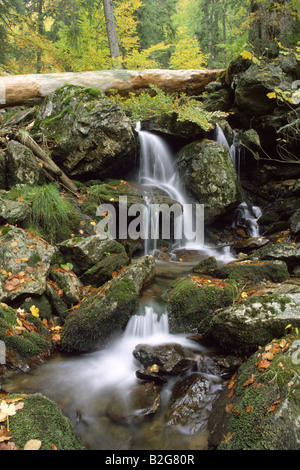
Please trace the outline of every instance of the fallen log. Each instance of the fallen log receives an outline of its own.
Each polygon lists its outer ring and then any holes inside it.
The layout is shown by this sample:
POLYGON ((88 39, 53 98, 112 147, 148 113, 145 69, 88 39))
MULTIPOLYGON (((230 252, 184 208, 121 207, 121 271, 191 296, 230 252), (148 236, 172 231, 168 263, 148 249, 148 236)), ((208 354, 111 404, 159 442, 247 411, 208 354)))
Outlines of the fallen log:
POLYGON ((64 185, 64 187, 76 195, 78 190, 74 183, 64 174, 51 158, 32 138, 27 131, 20 130, 13 134, 14 138, 24 145, 28 147, 42 163, 45 170, 52 173, 59 178, 60 182, 64 185))
POLYGON ((111 90, 116 90, 122 95, 126 95, 131 92, 137 94, 150 89, 150 85, 154 85, 167 93, 185 93, 188 95, 198 95, 202 93, 208 83, 215 81, 221 70, 216 69, 212 70, 197 70, 197 69, 185 70, 148 69, 150 70, 133 71, 127 70, 113 70, 93 71, 73 73, 69 72, 63 73, 19 75, 0 77, 0 109, 20 105, 31 103, 43 98, 55 90, 67 84, 98 88, 102 92, 107 93, 111 90))

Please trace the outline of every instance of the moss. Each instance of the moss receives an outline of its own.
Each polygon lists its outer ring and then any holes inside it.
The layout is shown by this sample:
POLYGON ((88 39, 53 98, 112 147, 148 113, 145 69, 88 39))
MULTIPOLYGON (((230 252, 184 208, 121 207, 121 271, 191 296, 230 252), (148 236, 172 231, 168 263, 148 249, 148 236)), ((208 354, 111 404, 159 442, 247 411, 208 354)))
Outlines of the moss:
POLYGON ((59 114, 45 119, 43 122, 46 125, 50 125, 60 120, 67 114, 74 114, 74 112, 70 105, 65 106, 63 109, 59 114))
POLYGON ((14 328, 17 324, 17 316, 15 311, 10 307, 6 309, 1 306, 0 309, 0 340, 4 341, 7 351, 12 351, 18 354, 21 359, 30 359, 40 354, 44 351, 49 349, 50 343, 49 344, 46 337, 47 331, 40 319, 36 318, 31 315, 28 318, 29 321, 37 326, 39 333, 33 332, 23 331, 22 335, 18 335, 14 332, 14 328), (15 334, 7 334, 7 331, 11 331, 15 334))
POLYGON ((198 287, 190 278, 180 278, 171 284, 171 288, 168 294, 164 298, 167 302, 167 308, 172 318, 170 320, 173 324, 173 328, 177 329, 196 328, 200 329, 203 334, 207 331, 211 313, 217 308, 224 307, 232 304, 234 292, 232 286, 223 286, 223 288, 216 286, 198 287))
MULTIPOLYGON (((232 394, 228 397, 228 389, 225 403, 227 423, 226 429, 229 439, 222 442, 219 446, 218 450, 286 450, 291 449, 296 445, 295 438, 295 430, 291 424, 290 417, 299 415, 299 402, 295 402, 300 396, 300 386, 298 381, 295 377, 299 377, 300 367, 292 361, 288 347, 285 349, 281 348, 270 362, 270 366, 266 369, 259 370, 257 365, 262 359, 262 352, 258 351, 249 358, 240 368, 237 376, 233 381, 234 386, 232 394), (250 384, 246 384, 252 376, 256 379, 250 384), (290 411, 286 413, 286 402, 289 403, 290 411), (283 403, 281 410, 276 414, 277 407, 281 407, 283 403), (292 387, 287 385, 294 379, 292 387), (292 410, 294 405, 294 415, 292 410)), ((295 339, 294 335, 283 338, 290 345, 295 339)))
POLYGON ((227 278, 231 278, 237 281, 245 281, 258 282, 264 280, 269 280, 275 282, 283 282, 290 277, 286 263, 282 261, 257 261, 255 262, 250 260, 246 263, 242 262, 232 262, 215 270, 215 276, 225 279, 227 278))
MULTIPOLYGON (((10 417, 10 427, 12 439, 18 449, 22 450, 27 442, 32 439, 36 439, 41 441, 41 450, 52 450, 52 445, 56 446, 57 450, 85 450, 76 434, 70 422, 62 413, 55 403, 42 395, 37 393, 22 398, 24 405, 23 409, 17 411, 15 415, 10 417)), ((11 398, 18 397, 16 394, 9 397, 11 398)))

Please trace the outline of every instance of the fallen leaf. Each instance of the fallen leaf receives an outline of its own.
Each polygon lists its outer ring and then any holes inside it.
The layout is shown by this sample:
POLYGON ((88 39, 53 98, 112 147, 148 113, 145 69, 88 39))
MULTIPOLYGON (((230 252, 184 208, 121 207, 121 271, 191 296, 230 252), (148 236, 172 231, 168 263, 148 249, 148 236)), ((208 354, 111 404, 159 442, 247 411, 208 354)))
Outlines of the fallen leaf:
POLYGON ((35 317, 37 317, 38 319, 39 315, 39 309, 34 305, 30 307, 31 314, 35 317))
POLYGON ((235 405, 236 404, 229 404, 225 407, 225 411, 228 413, 230 413, 233 409, 235 405))
POLYGON ((255 381, 257 376, 254 374, 252 374, 251 378, 250 378, 246 381, 244 382, 243 386, 245 387, 251 384, 255 381))
POLYGON ((27 442, 24 447, 24 450, 39 450, 41 446, 41 441, 36 439, 32 439, 27 442))

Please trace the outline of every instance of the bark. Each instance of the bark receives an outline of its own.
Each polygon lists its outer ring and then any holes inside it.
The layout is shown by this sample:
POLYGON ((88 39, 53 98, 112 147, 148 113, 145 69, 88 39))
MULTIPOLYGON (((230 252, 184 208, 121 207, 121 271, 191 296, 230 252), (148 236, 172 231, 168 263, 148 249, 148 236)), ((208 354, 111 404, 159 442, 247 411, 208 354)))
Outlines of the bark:
POLYGON ((73 193, 77 193, 78 189, 74 184, 60 169, 54 162, 51 158, 31 137, 28 132, 24 131, 20 131, 15 133, 14 137, 21 143, 29 148, 35 154, 38 159, 42 161, 43 166, 45 170, 49 171, 59 178, 61 182, 67 189, 73 193))
POLYGON ((117 35, 114 15, 113 8, 113 4, 112 0, 103 0, 104 12, 105 16, 106 28, 109 46, 112 59, 113 67, 116 68, 120 68, 121 62, 120 56, 121 57, 118 40, 117 35))
POLYGON ((70 73, 36 74, 20 75, 0 77, 0 109, 20 105, 29 104, 45 97, 58 88, 68 84, 77 85, 87 87, 95 87, 107 94, 112 90, 116 90, 122 95, 128 95, 130 92, 138 94, 144 91, 149 91, 151 83, 167 93, 179 93, 183 92, 189 95, 200 95, 204 90, 206 85, 216 79, 221 70, 176 70, 150 69, 148 70, 135 71, 125 70, 112 70, 70 73))

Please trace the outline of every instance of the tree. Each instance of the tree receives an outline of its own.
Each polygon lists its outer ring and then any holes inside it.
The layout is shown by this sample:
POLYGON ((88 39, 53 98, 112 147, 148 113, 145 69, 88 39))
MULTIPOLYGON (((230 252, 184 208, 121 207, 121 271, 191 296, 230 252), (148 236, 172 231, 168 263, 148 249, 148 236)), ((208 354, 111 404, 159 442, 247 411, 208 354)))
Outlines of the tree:
POLYGON ((249 33, 249 40, 255 51, 258 55, 265 54, 272 57, 277 57, 279 49, 277 39, 285 46, 289 47, 295 45, 299 37, 300 28, 299 27, 299 0, 250 0, 250 7, 251 25, 249 33))
POLYGON ((113 8, 113 4, 112 0, 103 0, 105 18, 107 33, 108 41, 113 64, 113 68, 121 68, 121 55, 117 36, 115 20, 113 8))

